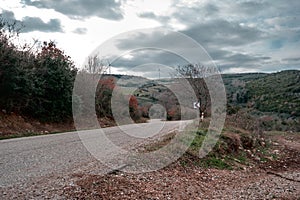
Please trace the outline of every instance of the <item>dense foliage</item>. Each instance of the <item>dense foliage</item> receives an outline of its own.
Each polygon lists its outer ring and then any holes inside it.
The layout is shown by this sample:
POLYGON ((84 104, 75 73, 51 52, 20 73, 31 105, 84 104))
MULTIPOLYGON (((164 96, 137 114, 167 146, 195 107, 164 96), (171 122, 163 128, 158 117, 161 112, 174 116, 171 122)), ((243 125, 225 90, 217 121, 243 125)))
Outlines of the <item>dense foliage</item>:
POLYGON ((7 30, 7 23, 2 20, 0 24, 0 99, 0 108, 9 112, 15 112, 32 117, 37 118, 43 121, 59 121, 67 119, 72 116, 72 91, 74 79, 76 74, 76 70, 71 59, 52 42, 44 42, 41 47, 33 51, 28 44, 21 47, 15 45, 14 41, 18 38, 18 34, 12 29, 7 30))
POLYGON ((240 125, 245 122, 249 121, 261 130, 300 131, 300 71, 294 70, 289 70, 276 73, 268 74, 259 73, 245 74, 232 74, 223 75, 223 78, 227 92, 228 106, 227 111, 229 115, 233 115, 237 124, 240 125))
POLYGON ((300 75, 300 71, 294 70, 289 70, 276 73, 268 74, 256 73, 258 74, 243 74, 227 75, 223 75, 223 78, 227 92, 227 97, 230 108, 238 106, 241 107, 246 107, 256 109, 259 111, 264 112, 280 113, 285 114, 289 116, 300 116, 300 75))
POLYGON ((286 71, 269 75, 263 78, 258 79, 247 83, 246 87, 249 91, 249 95, 252 103, 255 108, 261 111, 266 112, 273 112, 289 114, 291 116, 300 116, 300 71, 290 70, 291 71, 286 71))

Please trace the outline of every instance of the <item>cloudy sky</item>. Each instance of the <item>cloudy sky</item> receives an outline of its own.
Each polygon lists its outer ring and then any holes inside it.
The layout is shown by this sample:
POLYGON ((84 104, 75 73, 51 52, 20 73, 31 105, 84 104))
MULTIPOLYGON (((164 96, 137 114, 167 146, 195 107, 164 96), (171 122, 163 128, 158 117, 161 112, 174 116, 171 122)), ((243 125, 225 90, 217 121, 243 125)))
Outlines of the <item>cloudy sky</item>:
MULTIPOLYGON (((221 71, 225 73, 256 72, 272 72, 290 69, 300 69, 300 0, 294 0, 221 0, 166 0, 160 1, 144 0, 12 0, 0 0, 0 12, 5 19, 16 20, 25 24, 21 36, 23 41, 32 42, 34 38, 43 41, 54 40, 61 49, 71 56, 77 66, 81 66, 86 58, 100 45, 108 41, 114 43, 116 49, 123 50, 130 50, 144 45, 145 49, 136 50, 120 56, 112 65, 116 67, 112 70, 119 73, 128 73, 132 67, 143 66, 137 69, 148 71, 156 71, 155 66, 173 66, 186 63, 174 52, 183 51, 192 54, 194 50, 172 36, 173 31, 183 34, 201 45, 221 71), (151 31, 147 34, 137 33, 123 34, 129 31, 150 28, 165 28, 172 32, 151 31), (146 48, 161 45, 167 50, 148 49, 146 48), (122 37, 115 39, 110 38, 123 33, 122 37)), ((203 62, 200 57, 189 62, 203 62)))

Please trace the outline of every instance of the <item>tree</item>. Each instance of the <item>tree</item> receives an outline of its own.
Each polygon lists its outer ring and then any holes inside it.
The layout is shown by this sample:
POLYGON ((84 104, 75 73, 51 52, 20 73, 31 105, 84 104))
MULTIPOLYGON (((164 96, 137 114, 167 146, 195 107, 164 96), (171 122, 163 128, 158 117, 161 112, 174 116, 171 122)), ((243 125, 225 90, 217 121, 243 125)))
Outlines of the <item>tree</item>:
POLYGON ((89 119, 96 111, 97 117, 112 117, 110 109, 110 100, 112 93, 112 91, 115 85, 113 77, 108 77, 104 75, 106 72, 109 66, 105 64, 104 60, 100 58, 97 54, 87 57, 86 63, 83 69, 79 71, 76 77, 75 86, 74 84, 73 105, 74 109, 73 110, 75 113, 76 119, 82 119, 83 122, 85 118, 87 122, 89 119))
POLYGON ((96 108, 97 117, 104 117, 113 118, 111 107, 111 99, 113 91, 115 88, 115 80, 113 77, 109 76, 105 77, 104 75, 98 82, 98 85, 97 85, 95 101, 96 105, 95 104, 96 108))
POLYGON ((94 56, 89 56, 87 61, 87 65, 85 65, 85 69, 88 73, 96 75, 102 74, 106 73, 110 66, 110 64, 108 60, 105 65, 104 59, 99 58, 99 56, 97 55, 92 55, 94 56))
MULTIPOLYGON (((0 16, 0 106, 4 109, 11 111, 19 111, 21 106, 25 100, 24 97, 26 93, 25 89, 28 82, 26 77, 27 73, 25 74, 26 66, 21 65, 24 57, 22 53, 19 49, 13 42, 18 36, 19 30, 16 25, 16 21, 10 21, 6 20, 0 16)), ((29 54, 27 57, 31 57, 29 54)))
POLYGON ((33 46, 36 46, 36 41, 32 47, 28 44, 21 46, 14 45, 14 41, 19 37, 19 30, 16 22, 9 22, 0 17, 0 103, 1 109, 5 109, 9 112, 14 112, 47 121, 62 121, 72 116, 72 92, 74 79, 77 71, 69 56, 65 55, 63 51, 56 47, 55 42, 44 42, 42 46, 35 51, 32 51, 33 46))
POLYGON ((74 80, 77 73, 77 70, 74 65, 73 62, 69 56, 65 55, 63 51, 56 47, 55 42, 49 41, 51 42, 44 42, 41 51, 37 54, 35 62, 31 69, 32 83, 34 89, 32 92, 32 96, 34 97, 31 101, 27 109, 28 113, 32 113, 36 117, 42 118, 46 120, 55 121, 59 121, 63 120, 72 116, 72 93, 74 80))
POLYGON ((141 118, 141 114, 138 106, 138 101, 136 97, 132 95, 131 95, 129 99, 129 111, 131 119, 133 119, 135 121, 141 118))
POLYGON ((200 64, 187 64, 189 65, 179 66, 176 69, 176 70, 179 76, 185 78, 189 83, 192 87, 200 103, 199 114, 201 115, 202 111, 203 112, 207 115, 209 115, 209 109, 211 104, 210 102, 210 98, 209 91, 205 82, 205 77, 209 76, 214 74, 214 69, 212 68, 206 67, 200 64))

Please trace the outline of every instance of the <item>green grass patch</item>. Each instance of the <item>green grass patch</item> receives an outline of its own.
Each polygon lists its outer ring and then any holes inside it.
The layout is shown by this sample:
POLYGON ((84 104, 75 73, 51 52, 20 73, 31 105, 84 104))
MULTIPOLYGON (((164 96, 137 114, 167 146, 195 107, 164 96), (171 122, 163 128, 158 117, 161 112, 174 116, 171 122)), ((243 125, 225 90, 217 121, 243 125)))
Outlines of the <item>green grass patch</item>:
POLYGON ((233 169, 231 165, 227 163, 225 159, 220 158, 213 156, 208 156, 208 157, 201 160, 201 166, 207 168, 225 169, 231 170, 233 169))

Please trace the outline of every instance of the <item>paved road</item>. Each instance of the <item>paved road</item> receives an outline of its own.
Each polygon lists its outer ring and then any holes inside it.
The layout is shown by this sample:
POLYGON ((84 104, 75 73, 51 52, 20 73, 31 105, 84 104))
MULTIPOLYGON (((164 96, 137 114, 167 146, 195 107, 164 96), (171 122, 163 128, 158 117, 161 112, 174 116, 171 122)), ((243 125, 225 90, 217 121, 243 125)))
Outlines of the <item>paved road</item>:
MULTIPOLYGON (((74 169, 78 169, 95 160, 95 159, 87 150, 83 144, 79 135, 83 133, 92 133, 88 140, 95 140, 94 135, 100 130, 95 130, 91 131, 83 131, 79 134, 76 132, 30 137, 5 140, 0 141, 0 187, 11 185, 34 178, 46 176, 52 173, 63 173, 72 171, 74 169)), ((128 125, 101 129, 105 134, 113 143, 122 148, 128 148, 143 142, 147 137, 152 138, 178 128, 180 123, 176 122, 162 122, 157 120, 153 120, 149 123, 128 125)))

